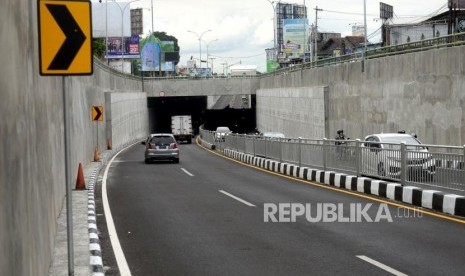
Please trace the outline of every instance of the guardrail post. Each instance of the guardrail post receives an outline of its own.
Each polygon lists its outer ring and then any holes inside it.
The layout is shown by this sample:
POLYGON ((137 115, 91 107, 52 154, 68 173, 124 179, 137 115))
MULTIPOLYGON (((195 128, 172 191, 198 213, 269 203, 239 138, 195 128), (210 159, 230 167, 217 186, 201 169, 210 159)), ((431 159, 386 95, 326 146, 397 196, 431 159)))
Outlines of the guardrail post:
POLYGON ((302 159, 302 153, 301 148, 302 150, 301 144, 302 140, 300 136, 298 139, 299 142, 298 146, 299 160, 298 158, 299 167, 301 167, 302 159))
POLYGON ((462 173, 463 177, 462 182, 463 180, 462 184, 465 184, 465 144, 463 147, 462 165, 462 173))
POLYGON ((239 141, 238 143, 239 138, 239 134, 235 134, 236 140, 235 138, 236 142, 235 140, 236 144, 235 142, 236 146, 236 151, 239 152, 239 146, 238 145, 239 141))
POLYGON ((252 138, 253 144, 252 142, 253 148, 253 156, 256 156, 255 143, 255 136, 254 134, 252 138))
POLYGON ((268 140, 265 136, 264 138, 265 144, 265 157, 268 158, 268 140))
POLYGON ((356 176, 359 177, 361 176, 360 172, 362 164, 361 151, 361 141, 360 139, 356 139, 356 149, 355 153, 356 157, 356 176))
POLYGON ((282 159, 283 161, 282 156, 282 138, 278 138, 279 148, 279 159, 280 163, 282 163, 282 159))
POLYGON ((324 138, 323 141, 323 170, 326 171, 327 166, 326 162, 327 163, 326 157, 327 151, 326 145, 327 143, 327 138, 324 138))
POLYGON ((406 146, 405 142, 402 142, 401 145, 401 173, 400 175, 401 179, 401 183, 404 187, 405 186, 408 172, 407 163, 407 157, 406 146))

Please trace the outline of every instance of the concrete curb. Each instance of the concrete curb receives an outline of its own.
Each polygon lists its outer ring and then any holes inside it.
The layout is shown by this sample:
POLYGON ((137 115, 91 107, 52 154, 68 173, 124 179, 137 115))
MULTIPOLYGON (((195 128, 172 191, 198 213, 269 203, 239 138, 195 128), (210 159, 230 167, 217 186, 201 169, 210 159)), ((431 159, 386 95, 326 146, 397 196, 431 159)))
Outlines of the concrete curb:
POLYGON ((96 219, 95 203, 95 199, 94 195, 95 191, 94 189, 97 177, 102 166, 101 165, 94 169, 91 175, 90 180, 88 184, 88 222, 89 240, 90 260, 90 264, 93 276, 103 276, 104 274, 102 255, 101 251, 100 242, 98 235, 98 231, 96 219))
MULTIPOLYGON (((107 150, 103 151, 99 162, 88 162, 84 167, 84 177, 86 182, 87 190, 73 190, 73 240, 74 262, 74 275, 86 275, 101 276, 105 274, 99 237, 99 232, 97 226, 97 213, 95 207, 95 188, 101 168, 107 164, 109 159, 122 149, 144 138, 140 138, 119 146, 112 150, 107 150)), ((53 255, 49 270, 49 275, 54 276, 68 275, 68 250, 66 204, 60 212, 57 222, 57 232, 55 238, 55 244, 53 250, 53 255)))
POLYGON ((97 179, 101 169, 107 164, 109 159, 113 157, 116 153, 125 148, 142 140, 144 138, 140 138, 126 143, 119 146, 111 150, 104 151, 101 156, 100 164, 93 170, 89 179, 88 188, 88 223, 89 241, 90 261, 90 265, 92 273, 92 276, 102 276, 105 274, 104 271, 101 247, 100 248, 99 232, 97 226, 96 212, 95 205, 95 187, 97 179))
POLYGON ((199 137, 198 136, 198 141, 199 141, 201 145, 211 150, 215 150, 216 146, 213 144, 207 142, 203 140, 199 137))
POLYGON ((229 149, 224 149, 223 154, 239 161, 271 171, 289 176, 312 181, 348 190, 389 199, 395 201, 397 201, 415 206, 429 209, 448 214, 458 216, 465 217, 465 197, 453 194, 447 194, 433 190, 425 190, 412 186, 403 186, 398 183, 390 183, 385 181, 333 172, 329 171, 323 171, 276 161, 239 152, 229 149))

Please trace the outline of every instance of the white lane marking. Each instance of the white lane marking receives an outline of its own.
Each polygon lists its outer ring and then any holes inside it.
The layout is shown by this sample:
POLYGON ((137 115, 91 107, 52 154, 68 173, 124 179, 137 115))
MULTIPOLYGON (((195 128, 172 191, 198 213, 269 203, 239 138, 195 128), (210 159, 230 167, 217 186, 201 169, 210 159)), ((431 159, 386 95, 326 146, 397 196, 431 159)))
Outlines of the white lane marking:
POLYGON ((394 275, 399 276, 408 276, 408 275, 394 269, 381 263, 366 256, 360 255, 356 256, 356 257, 365 261, 386 271, 394 275))
POLYGON ((115 226, 113 221, 109 203, 107 194, 106 183, 109 169, 111 165, 114 160, 121 152, 130 147, 130 145, 120 151, 111 159, 106 168, 103 176, 102 183, 102 198, 105 216, 109 235, 111 243, 117 263, 119 270, 121 275, 131 276, 131 273, 123 252, 121 245, 118 238, 115 226))
POLYGON ((113 163, 129 163, 138 162, 136 163, 144 162, 144 160, 142 159, 138 160, 114 160, 113 163))
POLYGON ((185 169, 183 168, 180 169, 188 175, 192 177, 194 176, 194 175, 185 169))
POLYGON ((219 190, 219 192, 225 194, 225 195, 234 199, 248 206, 252 207, 256 207, 255 205, 248 202, 244 200, 229 193, 222 190, 219 190))

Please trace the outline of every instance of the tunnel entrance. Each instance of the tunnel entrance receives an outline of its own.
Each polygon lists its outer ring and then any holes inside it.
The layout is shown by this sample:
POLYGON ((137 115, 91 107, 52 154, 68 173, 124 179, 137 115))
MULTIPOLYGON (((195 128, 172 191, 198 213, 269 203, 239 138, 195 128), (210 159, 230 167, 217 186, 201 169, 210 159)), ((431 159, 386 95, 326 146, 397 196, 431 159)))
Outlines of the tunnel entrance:
POLYGON ((180 115, 191 115, 194 132, 194 134, 198 134, 200 125, 204 124, 206 129, 215 130, 217 126, 228 126, 233 132, 246 133, 253 131, 256 126, 256 99, 255 95, 251 95, 251 103, 250 108, 233 108, 227 107, 220 110, 208 110, 207 105, 207 96, 177 97, 148 97, 149 123, 149 127, 150 133, 171 133, 171 116, 180 115))

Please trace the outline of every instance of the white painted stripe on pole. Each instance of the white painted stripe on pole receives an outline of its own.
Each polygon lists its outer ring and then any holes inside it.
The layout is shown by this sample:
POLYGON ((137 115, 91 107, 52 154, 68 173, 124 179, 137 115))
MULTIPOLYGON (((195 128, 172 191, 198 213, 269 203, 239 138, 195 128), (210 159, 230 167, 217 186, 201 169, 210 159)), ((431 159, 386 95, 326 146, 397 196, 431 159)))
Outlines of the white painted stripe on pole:
POLYGON ((126 149, 126 148, 120 151, 111 159, 106 168, 103 176, 102 183, 102 198, 104 210, 108 231, 108 232, 114 253, 121 276, 122 275, 131 276, 131 273, 120 244, 117 234, 115 226, 113 221, 109 203, 107 194, 106 183, 109 169, 111 165, 114 160, 120 153, 126 149))
POLYGON ((183 168, 181 168, 182 171, 188 175, 192 177, 194 176, 194 175, 185 169, 183 168))
POLYGON ((229 193, 222 190, 219 190, 219 192, 225 194, 225 195, 234 199, 248 206, 252 207, 256 207, 255 205, 248 202, 244 200, 229 193))
POLYGON ((384 270, 394 275, 399 276, 407 276, 407 274, 405 274, 390 267, 381 263, 366 256, 360 255, 356 256, 356 257, 367 262, 384 270))

